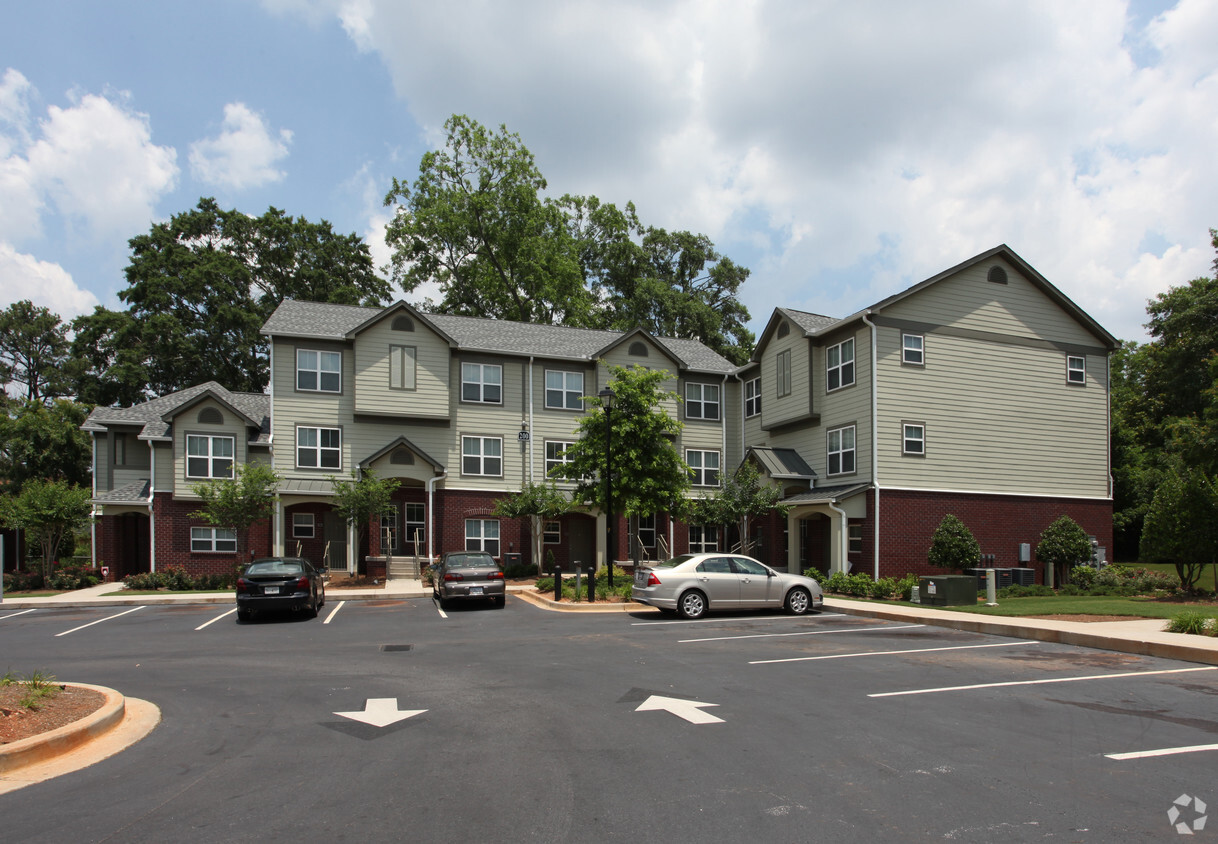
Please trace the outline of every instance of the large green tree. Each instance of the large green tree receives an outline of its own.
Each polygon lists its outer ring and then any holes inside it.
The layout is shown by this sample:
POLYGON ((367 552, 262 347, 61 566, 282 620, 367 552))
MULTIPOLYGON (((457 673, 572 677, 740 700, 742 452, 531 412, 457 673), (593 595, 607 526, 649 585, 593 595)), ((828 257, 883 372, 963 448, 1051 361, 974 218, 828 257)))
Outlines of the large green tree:
POLYGON ((19 386, 24 399, 32 401, 46 401, 71 394, 71 387, 67 374, 70 346, 67 336, 67 327, 58 315, 43 307, 36 306, 29 300, 19 300, 0 312, 0 395, 6 384, 13 383, 19 386))
POLYGON ((382 305, 391 293, 388 282, 377 275, 367 246, 358 236, 336 234, 327 221, 314 223, 273 208, 256 219, 236 210, 223 210, 214 199, 203 198, 195 208, 153 226, 148 233, 130 239, 131 259, 126 271, 127 287, 118 294, 128 308, 119 314, 102 308, 75 321, 74 356, 89 364, 78 376, 78 393, 86 398, 131 403, 147 396, 160 395, 213 379, 231 390, 261 392, 268 382, 267 343, 258 331, 275 308, 286 298, 356 305, 382 305))
POLYGON ((502 518, 527 519, 529 523, 532 557, 536 564, 539 576, 543 572, 544 521, 555 520, 572 510, 573 504, 569 496, 558 488, 553 482, 539 483, 525 482, 520 491, 498 501, 494 509, 494 515, 502 518))
POLYGON ((80 428, 89 413, 89 407, 64 399, 56 399, 47 404, 33 400, 12 403, 6 412, 0 412, 0 481, 7 482, 11 490, 19 490, 27 481, 36 479, 61 481, 82 486, 89 486, 92 454, 90 436, 80 428))
POLYGON ((1159 485, 1145 519, 1142 537, 1142 558, 1150 562, 1169 562, 1174 564, 1182 586, 1185 590, 1194 590, 1205 566, 1218 562, 1218 482, 1201 468, 1181 462, 1170 471, 1159 485))
POLYGON ((0 497, 0 523, 26 531, 29 540, 40 549, 42 557, 42 573, 44 580, 51 576, 51 568, 62 542, 89 521, 91 489, 59 480, 32 480, 24 485, 19 494, 0 497))
POLYGON ((520 321, 623 330, 642 327, 662 336, 698 339, 736 363, 744 363, 752 353, 754 338, 745 326, 750 317, 738 294, 749 272, 717 252, 708 236, 642 225, 632 202, 620 209, 593 196, 544 197, 547 182, 520 137, 501 126, 497 133, 459 114, 446 121, 446 146, 423 156, 415 182, 395 181, 384 202, 396 211, 387 231, 387 241, 393 248, 394 279, 410 292, 428 282, 438 284, 442 296, 425 307, 440 311, 520 321))
POLYGON ((752 461, 748 459, 736 471, 725 475, 722 488, 708 496, 694 501, 691 514, 699 524, 735 526, 739 532, 741 553, 748 555, 752 553, 753 542, 751 528, 753 521, 757 518, 776 511, 785 516, 787 508, 779 503, 782 497, 782 491, 779 487, 765 483, 764 478, 752 461))

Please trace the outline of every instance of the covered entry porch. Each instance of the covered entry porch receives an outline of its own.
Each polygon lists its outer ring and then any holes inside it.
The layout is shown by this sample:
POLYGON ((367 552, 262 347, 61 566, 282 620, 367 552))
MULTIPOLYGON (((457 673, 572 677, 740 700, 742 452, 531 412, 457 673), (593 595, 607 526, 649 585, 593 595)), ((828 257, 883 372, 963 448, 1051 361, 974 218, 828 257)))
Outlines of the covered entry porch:
POLYGON ((814 568, 831 575, 838 572, 849 573, 850 522, 861 523, 866 517, 868 483, 845 486, 816 488, 787 497, 780 502, 787 507, 788 572, 799 573, 808 568, 814 568))

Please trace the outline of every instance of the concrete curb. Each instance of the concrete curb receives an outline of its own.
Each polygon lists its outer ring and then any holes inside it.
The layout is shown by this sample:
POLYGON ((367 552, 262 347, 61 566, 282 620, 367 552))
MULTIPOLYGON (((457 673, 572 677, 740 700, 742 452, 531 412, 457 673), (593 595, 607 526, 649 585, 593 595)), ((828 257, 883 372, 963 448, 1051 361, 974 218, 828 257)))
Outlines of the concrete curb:
POLYGON ((94 690, 103 694, 107 698, 102 707, 90 715, 47 733, 20 740, 0 747, 0 773, 6 774, 21 768, 46 762, 55 757, 72 752, 86 743, 100 737, 121 723, 126 713, 125 699, 123 695, 109 688, 79 683, 64 683, 65 686, 94 690))
POLYGON ((565 603, 557 602, 540 594, 528 587, 510 588, 510 593, 538 607, 549 611, 583 613, 593 612, 608 613, 639 612, 659 612, 653 608, 646 605, 634 602, 616 603, 606 602, 584 603, 565 603))

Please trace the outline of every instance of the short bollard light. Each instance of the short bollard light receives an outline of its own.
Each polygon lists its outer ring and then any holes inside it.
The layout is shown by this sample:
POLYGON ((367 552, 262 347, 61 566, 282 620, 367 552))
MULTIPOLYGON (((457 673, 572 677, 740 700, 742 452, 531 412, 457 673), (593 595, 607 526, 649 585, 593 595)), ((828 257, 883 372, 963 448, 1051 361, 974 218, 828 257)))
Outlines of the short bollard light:
POLYGON ((554 575, 555 601, 561 601, 562 595, 562 579, 561 564, 556 562, 554 569, 554 575))
POLYGON ((595 584, 594 567, 589 565, 588 570, 587 586, 588 598, 588 602, 591 603, 595 602, 595 584))
POLYGON ((575 574, 575 591, 577 602, 582 591, 582 580, 581 582, 582 572, 577 564, 574 568, 575 574))

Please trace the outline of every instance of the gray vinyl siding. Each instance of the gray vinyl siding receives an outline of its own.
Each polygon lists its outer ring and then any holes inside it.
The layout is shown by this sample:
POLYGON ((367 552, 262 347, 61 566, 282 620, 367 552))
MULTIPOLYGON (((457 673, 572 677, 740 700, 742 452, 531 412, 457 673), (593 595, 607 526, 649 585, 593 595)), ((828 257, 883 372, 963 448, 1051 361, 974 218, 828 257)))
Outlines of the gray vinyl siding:
POLYGON ((156 469, 152 472, 150 479, 155 485, 155 491, 162 492, 176 489, 175 476, 175 449, 172 443, 166 442, 158 442, 154 444, 153 455, 156 469))
POLYGON ((420 321, 414 319, 415 331, 396 331, 391 328, 393 318, 387 318, 363 331, 356 338, 354 348, 355 366, 354 383, 356 412, 425 418, 448 418, 451 380, 449 343, 420 321), (391 346, 413 346, 416 350, 415 388, 411 390, 391 388, 389 355, 391 346))
POLYGON ((275 469, 284 479, 329 478, 336 474, 348 477, 354 465, 351 460, 354 425, 353 405, 354 355, 352 348, 341 344, 274 339, 272 382, 273 396, 272 431, 275 469), (296 390, 296 351, 298 347, 342 351, 342 381, 345 390, 339 394, 296 390), (337 427, 343 430, 341 445, 341 466, 337 471, 296 468, 296 429, 298 425, 317 427, 337 427))
POLYGON ((879 436, 881 486, 1099 497, 1108 496, 1107 354, 1101 342, 1007 264, 1008 285, 986 281, 987 264, 966 270, 884 310, 880 331, 879 436), (924 363, 921 367, 901 364, 901 333, 924 334, 924 363), (925 425, 925 455, 913 456, 902 454, 902 425, 907 422, 925 425), (1066 383, 1066 354, 1086 357, 1086 384, 1066 383))
POLYGON ((829 335, 819 341, 814 353, 813 387, 820 414, 819 425, 807 429, 810 439, 807 445, 796 446, 819 474, 819 485, 870 481, 872 474, 871 390, 870 331, 864 326, 857 330, 829 335), (852 338, 854 342, 855 381, 853 385, 826 392, 826 348, 852 338), (828 472, 828 431, 851 425, 855 427, 855 472, 830 476, 828 472))
POLYGON ((805 417, 814 409, 812 365, 811 361, 812 347, 799 327, 790 322, 790 333, 784 337, 775 336, 766 346, 761 362, 760 373, 763 400, 762 404, 761 425, 766 429, 805 417), (779 397, 778 392, 778 367, 779 355, 789 350, 791 358, 791 388, 789 394, 779 397))
MULTIPOLYGON (((186 477, 187 435, 231 437, 234 445, 233 463, 235 468, 245 464, 249 458, 248 442, 250 434, 246 421, 218 403, 211 401, 205 401, 192 406, 177 414, 173 419, 172 478, 174 497, 195 498, 191 488, 195 483, 208 482, 207 478, 190 478, 186 477), (210 408, 220 413, 223 419, 223 424, 199 423, 200 412, 210 408)), ((166 489, 169 485, 169 479, 159 474, 157 478, 158 489, 166 489)))

